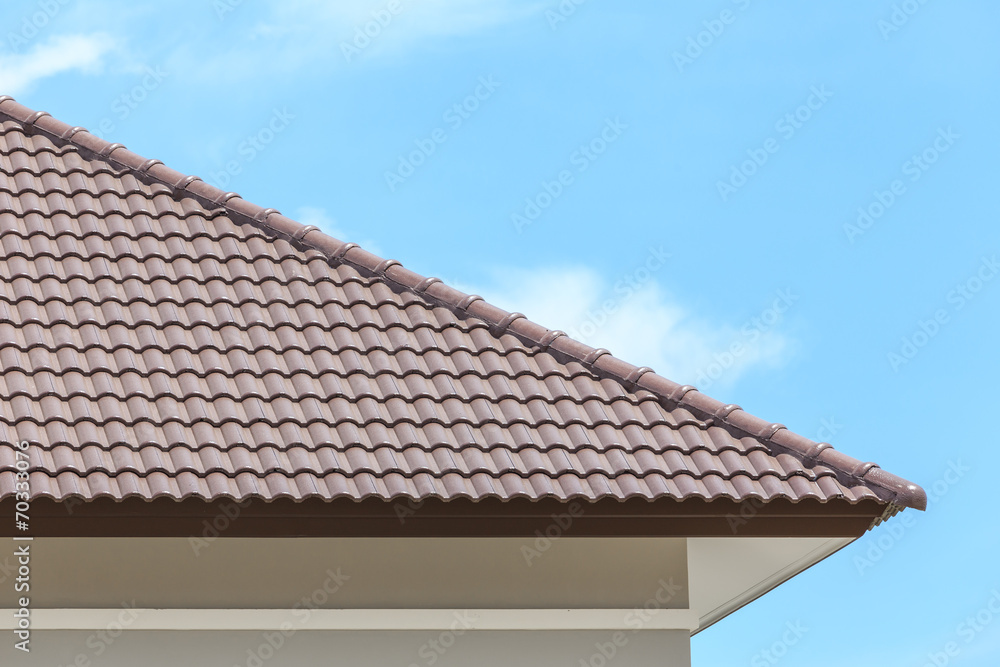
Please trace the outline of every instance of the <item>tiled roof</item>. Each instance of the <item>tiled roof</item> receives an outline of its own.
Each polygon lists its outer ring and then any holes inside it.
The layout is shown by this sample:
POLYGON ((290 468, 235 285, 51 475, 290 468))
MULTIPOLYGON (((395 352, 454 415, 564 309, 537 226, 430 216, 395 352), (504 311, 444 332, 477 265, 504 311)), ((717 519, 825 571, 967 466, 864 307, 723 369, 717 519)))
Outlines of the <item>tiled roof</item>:
MULTIPOLYGON (((923 507, 924 491, 907 481, 630 364, 374 255, 138 155, 4 98, 0 100, 0 441, 31 441, 30 485, 34 497, 305 498, 642 498, 875 500, 896 506, 923 507)), ((14 494, 15 449, 0 445, 0 497, 14 494)))

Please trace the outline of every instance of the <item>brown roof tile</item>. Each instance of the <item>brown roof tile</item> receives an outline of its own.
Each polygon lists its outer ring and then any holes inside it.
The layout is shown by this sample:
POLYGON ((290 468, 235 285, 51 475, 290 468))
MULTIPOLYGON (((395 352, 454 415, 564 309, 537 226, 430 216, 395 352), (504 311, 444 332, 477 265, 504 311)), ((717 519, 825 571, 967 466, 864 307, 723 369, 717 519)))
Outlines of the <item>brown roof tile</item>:
MULTIPOLYGON (((774 498, 861 501, 924 508, 921 488, 767 422, 513 314, 263 208, 4 98, 0 98, 0 402, 0 440, 34 442, 30 479, 34 497, 247 498, 515 498, 774 498)), ((3 445, 0 449, 0 497, 14 494, 15 450, 3 445)))

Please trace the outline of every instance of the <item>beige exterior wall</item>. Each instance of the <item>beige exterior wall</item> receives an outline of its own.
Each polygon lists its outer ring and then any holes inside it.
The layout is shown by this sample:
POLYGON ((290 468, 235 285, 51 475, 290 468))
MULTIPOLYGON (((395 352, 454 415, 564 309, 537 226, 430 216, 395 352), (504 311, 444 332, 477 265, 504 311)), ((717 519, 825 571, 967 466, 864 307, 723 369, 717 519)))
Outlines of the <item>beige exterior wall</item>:
POLYGON ((615 632, 606 631, 570 632, 468 632, 460 635, 437 632, 344 632, 302 631, 280 640, 272 635, 269 643, 263 632, 128 632, 109 642, 92 632, 36 632, 31 653, 17 655, 7 642, 0 649, 0 665, 35 667, 274 667, 598 667, 690 667, 689 634, 683 631, 615 632))
MULTIPOLYGON (((37 538, 31 545, 31 597, 33 608, 119 607, 126 602, 141 608, 289 608, 305 599, 322 608, 628 608, 644 604, 661 586, 661 579, 681 587, 666 606, 680 609, 688 606, 686 540, 673 538, 610 539, 564 538, 546 544, 523 539, 317 538, 279 539, 221 538, 196 551, 187 538, 37 538)), ((15 607, 13 586, 6 582, 0 590, 0 608, 15 607)))
MULTIPOLYGON (((179 538, 127 539, 35 538, 31 548, 31 608, 36 609, 115 609, 115 619, 88 630, 32 630, 30 655, 14 649, 15 633, 7 631, 0 649, 0 664, 33 667, 177 667, 262 667, 332 665, 385 667, 493 667, 558 665, 604 667, 690 666, 688 630, 659 629, 641 613, 624 613, 616 628, 582 630, 541 628, 469 629, 463 615, 475 609, 685 609, 688 605, 686 539, 630 539, 570 538, 542 541, 518 539, 397 539, 383 538, 219 539, 206 545, 179 538), (293 609, 292 622, 269 630, 149 630, 134 620, 145 609, 293 609), (443 609, 456 620, 433 630, 367 630, 307 629, 308 609, 443 609)), ((0 584, 0 608, 16 607, 11 576, 0 584)))

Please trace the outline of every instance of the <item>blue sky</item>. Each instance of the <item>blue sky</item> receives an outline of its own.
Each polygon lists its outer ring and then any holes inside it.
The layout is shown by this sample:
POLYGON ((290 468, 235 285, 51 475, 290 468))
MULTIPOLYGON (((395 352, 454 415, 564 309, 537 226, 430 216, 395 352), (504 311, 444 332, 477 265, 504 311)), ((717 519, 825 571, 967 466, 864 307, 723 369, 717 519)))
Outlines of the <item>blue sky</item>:
POLYGON ((955 641, 948 664, 994 666, 1000 650, 1000 616, 971 633, 965 619, 984 609, 1000 586, 997 523, 982 516, 996 494, 988 472, 999 466, 996 435, 1000 283, 997 178, 1000 45, 995 36, 1000 6, 984 0, 808 3, 720 0, 698 3, 470 0, 113 3, 47 0, 6 3, 0 9, 0 92, 192 174, 446 281, 671 377, 920 483, 933 495, 927 514, 910 511, 695 638, 695 665, 773 664, 761 652, 780 640, 789 621, 809 629, 778 662, 783 665, 922 665, 955 641))

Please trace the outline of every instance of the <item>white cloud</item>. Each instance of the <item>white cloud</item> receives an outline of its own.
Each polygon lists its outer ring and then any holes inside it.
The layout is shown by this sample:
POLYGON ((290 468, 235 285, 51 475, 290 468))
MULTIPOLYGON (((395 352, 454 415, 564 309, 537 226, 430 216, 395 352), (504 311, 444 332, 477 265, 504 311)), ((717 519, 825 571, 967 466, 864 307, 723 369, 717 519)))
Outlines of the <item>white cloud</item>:
POLYGON ((296 219, 303 225, 313 225, 317 227, 323 232, 339 240, 355 243, 368 252, 382 256, 383 253, 375 242, 369 239, 361 240, 349 230, 345 230, 340 227, 335 219, 330 216, 324 208, 306 206, 298 209, 296 219))
POLYGON ((334 3, 323 0, 287 0, 278 6, 278 15, 284 18, 309 17, 312 22, 322 21, 333 27, 349 33, 373 20, 379 21, 388 34, 394 25, 400 36, 423 38, 445 35, 467 34, 495 25, 523 18, 537 13, 547 5, 539 2, 524 3, 513 0, 395 0, 344 0, 334 3), (398 11, 390 11, 390 5, 394 5, 398 11))
POLYGON ((350 0, 286 0, 264 6, 244 3, 224 13, 220 18, 226 22, 247 21, 243 40, 234 44, 226 40, 215 53, 207 57, 202 47, 206 40, 199 40, 197 48, 191 44, 181 45, 174 53, 175 66, 207 80, 256 77, 262 72, 300 73, 313 75, 316 61, 348 67, 362 61, 405 56, 417 48, 441 48, 442 38, 471 35, 495 26, 536 15, 539 20, 547 3, 511 0, 350 0), (390 3, 397 11, 389 11, 390 3))
POLYGON ((107 36, 96 34, 92 35, 67 35, 54 37, 22 54, 0 54, 0 93, 16 96, 31 89, 40 80, 68 71, 78 70, 87 73, 95 73, 100 71, 105 55, 113 49, 113 43, 107 36))
POLYGON ((479 294, 489 301, 507 310, 521 312, 534 321, 553 329, 560 329, 588 345, 609 349, 616 356, 636 365, 650 367, 660 374, 682 384, 693 384, 710 395, 727 392, 751 369, 779 367, 794 351, 794 341, 782 330, 787 330, 786 314, 775 311, 775 302, 786 312, 794 308, 795 297, 780 293, 762 296, 759 312, 739 324, 717 323, 698 317, 674 298, 647 273, 635 271, 612 283, 585 266, 534 270, 508 269, 494 271, 494 285, 487 289, 458 285, 463 291, 479 294), (739 344, 736 355, 732 352, 734 344, 739 344))
POLYGON ((384 20, 385 14, 372 14, 383 11, 387 3, 383 0, 356 0, 343 4, 354 7, 350 12, 339 3, 323 5, 332 11, 329 15, 331 30, 337 46, 337 56, 345 61, 365 58, 400 57, 415 49, 424 47, 441 48, 442 38, 473 35, 497 26, 539 15, 546 5, 541 3, 528 3, 509 0, 401 0, 402 10, 370 40, 369 44, 353 54, 350 49, 376 30, 373 21, 380 17, 384 20))

